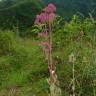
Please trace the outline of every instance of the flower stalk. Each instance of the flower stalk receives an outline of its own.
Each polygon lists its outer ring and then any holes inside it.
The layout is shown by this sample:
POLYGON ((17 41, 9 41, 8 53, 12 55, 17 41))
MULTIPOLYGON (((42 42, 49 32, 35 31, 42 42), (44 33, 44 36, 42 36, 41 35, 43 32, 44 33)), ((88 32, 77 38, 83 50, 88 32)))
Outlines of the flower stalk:
POLYGON ((56 72, 56 67, 54 63, 53 64, 52 51, 52 44, 53 46, 52 41, 52 30, 53 22, 54 22, 56 18, 56 13, 55 15, 56 9, 56 8, 53 4, 49 4, 45 9, 44 8, 42 12, 39 16, 38 14, 35 21, 35 24, 39 25, 43 25, 42 24, 46 26, 47 27, 43 27, 43 31, 45 32, 38 33, 38 36, 43 38, 47 38, 47 41, 45 42, 41 42, 41 44, 40 45, 44 47, 44 50, 47 55, 48 65, 49 72, 50 76, 48 82, 50 86, 50 95, 48 96, 61 96, 61 90, 59 86, 58 88, 59 84, 59 83, 56 72))

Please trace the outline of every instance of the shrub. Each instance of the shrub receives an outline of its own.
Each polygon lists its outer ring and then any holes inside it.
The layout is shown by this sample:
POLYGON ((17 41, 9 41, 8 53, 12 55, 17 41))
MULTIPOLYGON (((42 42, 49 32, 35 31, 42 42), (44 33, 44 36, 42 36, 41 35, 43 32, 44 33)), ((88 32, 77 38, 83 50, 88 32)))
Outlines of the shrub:
POLYGON ((10 54, 14 51, 15 45, 14 35, 13 32, 9 31, 3 31, 5 32, 1 31, 0 32, 0 55, 10 54))

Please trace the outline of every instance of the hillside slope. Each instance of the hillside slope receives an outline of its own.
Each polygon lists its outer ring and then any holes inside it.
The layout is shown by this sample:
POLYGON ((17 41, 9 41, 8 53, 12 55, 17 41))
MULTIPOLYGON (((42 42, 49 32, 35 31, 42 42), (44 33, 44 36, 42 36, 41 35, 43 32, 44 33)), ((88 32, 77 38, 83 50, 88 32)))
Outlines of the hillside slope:
POLYGON ((37 13, 40 12, 41 9, 43 5, 41 1, 37 0, 22 0, 24 1, 18 0, 6 0, 8 1, 4 1, 0 2, 0 28, 5 29, 11 29, 15 27, 19 27, 17 28, 24 30, 27 28, 31 27, 33 22, 34 22, 34 19, 37 13))
MULTIPOLYGON (((60 84, 60 86, 62 90, 62 96, 70 96, 71 93, 72 95, 73 82, 72 84, 73 76, 73 65, 70 61, 70 55, 73 54, 75 59, 74 65, 75 75, 75 94, 82 96, 95 96, 96 84, 96 32, 96 25, 89 19, 87 19, 82 22, 79 21, 79 19, 72 19, 72 21, 61 26, 61 24, 56 24, 56 26, 54 26, 53 39, 53 58, 57 68, 57 73, 59 78, 60 84)), ((48 96, 49 92, 49 88, 47 80, 49 76, 47 61, 45 58, 45 55, 41 47, 37 45, 34 45, 33 41, 34 42, 40 42, 40 39, 35 38, 32 40, 33 37, 29 39, 29 38, 24 39, 26 38, 17 37, 14 33, 15 32, 5 31, 0 31, 0 96, 7 96, 9 93, 9 96, 30 96, 34 95, 39 96, 48 96)))

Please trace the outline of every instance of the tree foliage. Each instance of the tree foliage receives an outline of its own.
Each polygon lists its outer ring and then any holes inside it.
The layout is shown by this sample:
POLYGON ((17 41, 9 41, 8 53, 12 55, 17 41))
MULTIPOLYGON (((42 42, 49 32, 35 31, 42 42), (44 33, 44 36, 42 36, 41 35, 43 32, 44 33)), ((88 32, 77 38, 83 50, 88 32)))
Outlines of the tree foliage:
POLYGON ((58 12, 62 15, 67 19, 69 19, 73 16, 71 15, 77 14, 81 16, 82 17, 90 16, 89 15, 90 12, 93 16, 94 17, 96 17, 96 0, 61 0, 63 1, 57 0, 42 0, 46 3, 45 4, 51 3, 50 2, 54 4, 56 4, 56 5, 58 8, 58 12))
POLYGON ((39 0, 22 0, 24 1, 18 0, 6 0, 1 2, 0 3, 0 28, 5 29, 12 29, 16 27, 18 27, 20 29, 25 30, 27 28, 31 27, 34 21, 35 17, 35 16, 37 13, 38 11, 39 13, 43 5, 42 4, 39 0))

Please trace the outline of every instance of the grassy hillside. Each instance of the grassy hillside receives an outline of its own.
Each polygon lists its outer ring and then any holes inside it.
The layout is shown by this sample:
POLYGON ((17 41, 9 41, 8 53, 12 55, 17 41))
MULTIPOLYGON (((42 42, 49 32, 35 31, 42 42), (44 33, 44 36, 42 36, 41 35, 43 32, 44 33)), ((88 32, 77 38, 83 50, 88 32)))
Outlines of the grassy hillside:
MULTIPOLYGON (((3 32, 1 30, 0 40, 3 40, 0 42, 0 46, 2 46, 0 49, 2 53, 0 57, 0 96, 7 96, 9 94, 13 96, 21 96, 22 93, 22 96, 29 96, 33 94, 38 94, 43 92, 46 93, 48 88, 48 85, 46 79, 48 75, 47 63, 45 62, 44 57, 41 50, 42 49, 37 46, 33 46, 32 43, 33 41, 30 39, 24 39, 17 37, 15 37, 13 32, 7 32, 9 31, 3 32), (8 43, 4 45, 2 45, 2 42, 6 42, 8 43), (7 39, 8 39, 10 38, 10 41, 7 42, 7 39), (7 47, 8 48, 4 49, 6 45, 7 47), (14 40, 11 38, 12 36, 13 38, 14 36, 14 40), (3 38, 1 37, 2 35, 3 37, 3 38), (13 43, 13 46, 11 46, 12 45, 13 43), (11 47, 10 49, 10 45, 11 47), (6 50, 6 54, 5 52, 6 50)), ((42 96, 41 94, 40 96, 42 96)))
MULTIPOLYGON (((74 58, 76 58, 76 61, 74 62, 75 68, 75 84, 76 90, 75 88, 75 93, 80 96, 95 96, 96 94, 95 90, 96 90, 96 39, 96 25, 89 19, 87 19, 81 22, 78 18, 74 16, 74 17, 69 23, 65 22, 63 23, 61 27, 61 22, 56 22, 53 32, 53 43, 54 41, 53 50, 54 48, 53 53, 54 62, 56 63, 58 76, 59 76, 60 86, 62 90, 62 96, 69 96, 72 92, 72 82, 73 78, 72 77, 72 73, 73 65, 69 62, 69 58, 71 54, 74 54, 74 58)), ((34 95, 39 96, 48 96, 49 90, 49 86, 47 82, 48 77, 49 77, 47 65, 47 61, 45 60, 45 56, 42 50, 42 48, 34 44, 33 42, 37 42, 40 40, 32 36, 31 38, 22 38, 15 35, 14 32, 8 31, 0 31, 0 96, 30 96, 34 95)))

